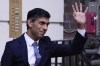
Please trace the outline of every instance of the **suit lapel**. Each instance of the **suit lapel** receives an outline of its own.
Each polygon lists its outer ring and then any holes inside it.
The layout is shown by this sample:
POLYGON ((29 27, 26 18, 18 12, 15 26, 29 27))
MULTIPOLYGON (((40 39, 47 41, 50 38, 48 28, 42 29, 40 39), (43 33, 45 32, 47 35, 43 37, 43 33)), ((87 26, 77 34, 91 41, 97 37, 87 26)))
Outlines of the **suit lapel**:
POLYGON ((28 55, 26 42, 24 37, 24 33, 19 39, 20 39, 20 48, 21 54, 23 58, 24 64, 28 66, 29 65, 28 62, 28 55))
POLYGON ((45 38, 41 38, 43 39, 40 39, 39 44, 39 51, 41 55, 41 59, 39 65, 37 66, 45 66, 46 63, 48 58, 50 58, 48 56, 50 55, 47 55, 47 51, 49 51, 45 48, 47 48, 47 43, 45 38))
POLYGON ((43 42, 43 41, 40 40, 39 43, 39 52, 42 56, 44 53, 43 54, 45 46, 43 42))

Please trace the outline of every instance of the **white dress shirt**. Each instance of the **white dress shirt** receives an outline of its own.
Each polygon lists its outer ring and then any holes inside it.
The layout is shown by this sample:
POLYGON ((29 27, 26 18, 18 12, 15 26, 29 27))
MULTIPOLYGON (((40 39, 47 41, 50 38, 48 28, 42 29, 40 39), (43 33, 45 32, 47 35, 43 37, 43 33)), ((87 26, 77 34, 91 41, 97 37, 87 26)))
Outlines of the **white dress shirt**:
POLYGON ((85 37, 86 30, 84 29, 77 29, 78 32, 84 37, 85 37))
MULTIPOLYGON (((34 66, 36 58, 35 55, 34 51, 34 47, 31 45, 34 43, 34 39, 33 41, 25 32, 24 36, 26 41, 27 47, 28 57, 28 61, 30 66, 34 66)), ((38 41, 37 42, 38 44, 38 41)))

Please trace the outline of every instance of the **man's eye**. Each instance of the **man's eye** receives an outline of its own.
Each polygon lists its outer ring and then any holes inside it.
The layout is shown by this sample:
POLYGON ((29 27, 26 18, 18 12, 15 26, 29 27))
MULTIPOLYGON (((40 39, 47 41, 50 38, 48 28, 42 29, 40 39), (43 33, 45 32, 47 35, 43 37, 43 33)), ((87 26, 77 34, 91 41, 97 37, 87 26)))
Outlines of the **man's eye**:
POLYGON ((40 22, 40 25, 47 25, 48 27, 49 23, 41 22, 40 22))
POLYGON ((47 23, 47 27, 49 24, 50 23, 47 23))
POLYGON ((39 24, 43 25, 46 23, 42 22, 39 24))

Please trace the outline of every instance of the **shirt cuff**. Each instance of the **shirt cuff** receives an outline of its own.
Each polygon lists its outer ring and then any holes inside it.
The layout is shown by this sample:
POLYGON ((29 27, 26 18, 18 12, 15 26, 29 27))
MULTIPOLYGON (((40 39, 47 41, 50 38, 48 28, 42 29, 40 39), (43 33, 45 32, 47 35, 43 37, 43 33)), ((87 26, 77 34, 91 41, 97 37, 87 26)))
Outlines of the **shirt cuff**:
POLYGON ((86 30, 84 29, 77 29, 78 32, 84 37, 85 37, 86 30))

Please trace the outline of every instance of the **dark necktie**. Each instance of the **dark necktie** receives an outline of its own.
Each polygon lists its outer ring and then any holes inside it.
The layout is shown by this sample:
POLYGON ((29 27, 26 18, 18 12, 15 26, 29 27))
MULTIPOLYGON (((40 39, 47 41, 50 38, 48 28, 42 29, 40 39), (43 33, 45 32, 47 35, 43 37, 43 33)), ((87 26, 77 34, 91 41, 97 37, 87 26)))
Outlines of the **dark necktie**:
POLYGON ((37 66, 39 63, 41 58, 41 54, 40 56, 37 46, 38 48, 38 46, 37 42, 35 42, 33 43, 35 55, 36 57, 35 66, 37 66))

